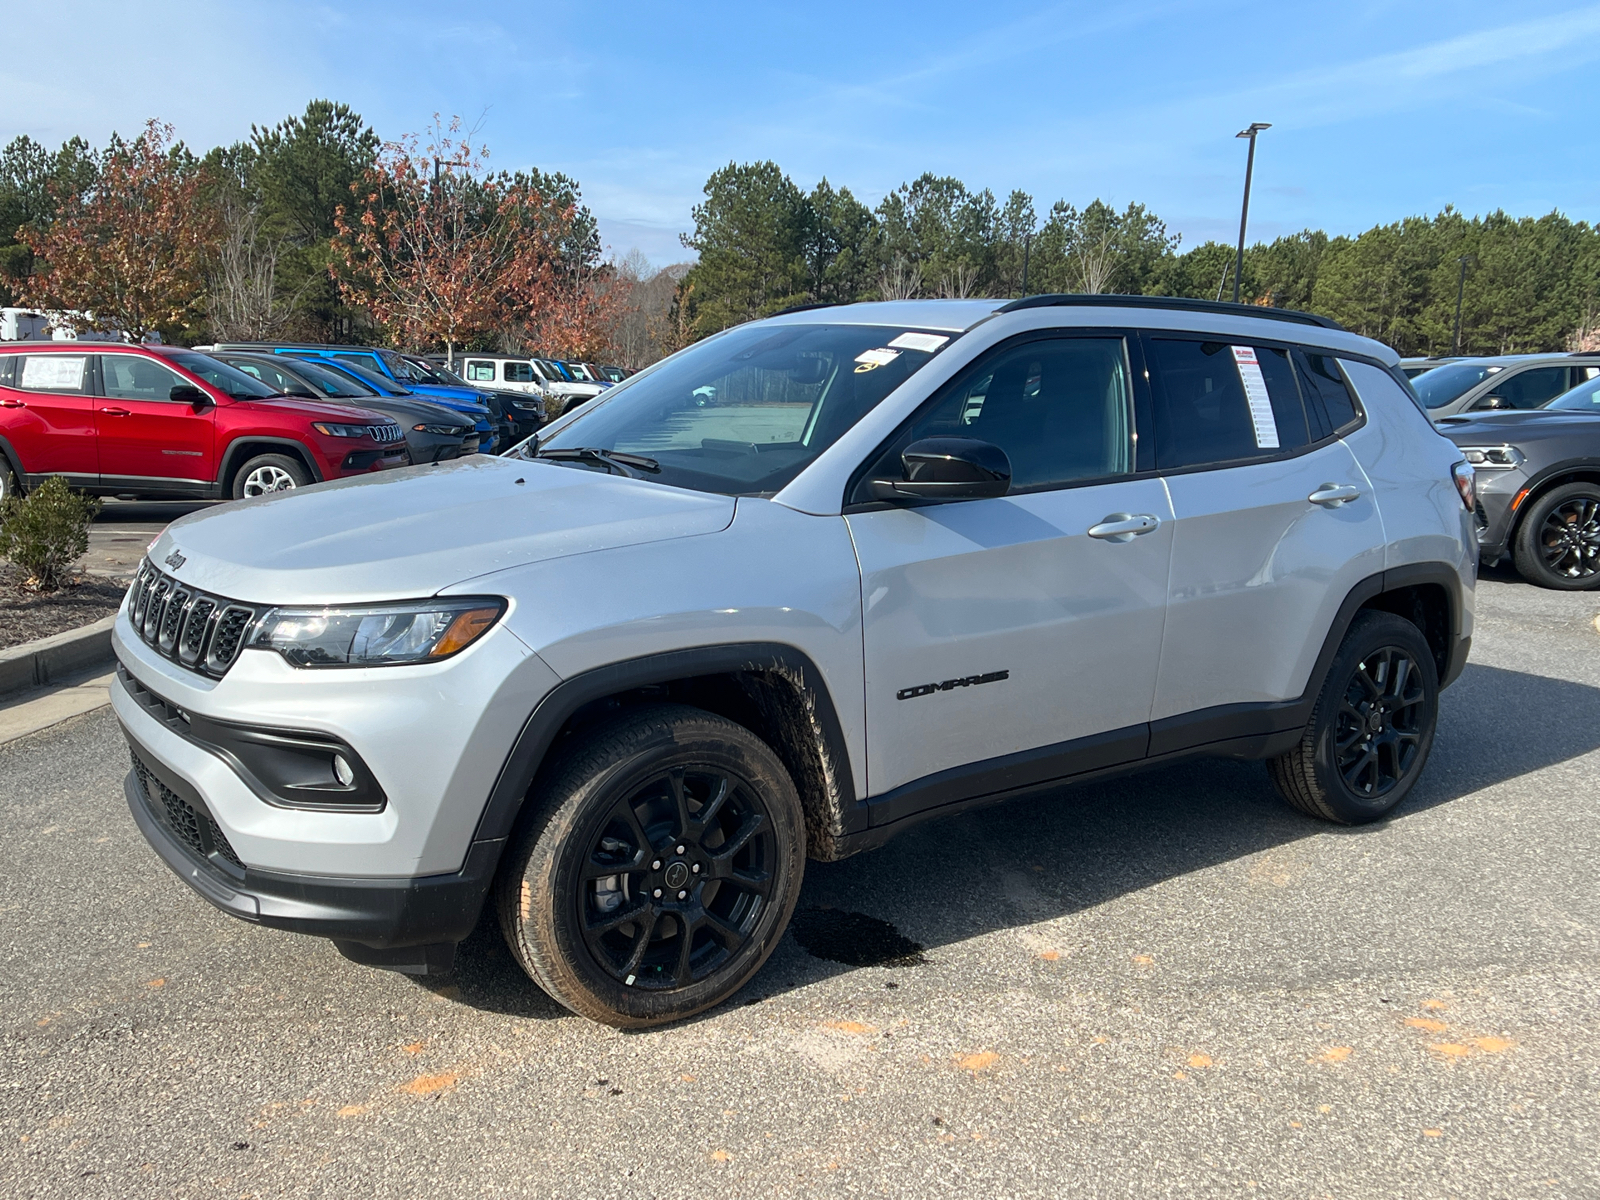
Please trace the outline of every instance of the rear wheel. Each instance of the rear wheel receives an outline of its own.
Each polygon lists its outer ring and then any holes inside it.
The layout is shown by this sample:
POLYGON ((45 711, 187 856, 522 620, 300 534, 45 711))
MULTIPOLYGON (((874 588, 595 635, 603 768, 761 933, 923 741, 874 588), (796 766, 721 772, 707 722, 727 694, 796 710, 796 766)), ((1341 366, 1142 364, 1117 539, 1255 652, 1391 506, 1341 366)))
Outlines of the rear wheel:
POLYGON ((759 969, 784 932, 799 893, 804 864, 804 824, 799 798, 787 771, 769 747, 744 727, 693 707, 662 705, 634 711, 594 730, 557 766, 532 800, 539 808, 517 843, 499 886, 498 908, 505 939, 527 973, 553 998, 580 1015, 618 1026, 647 1026, 689 1016, 727 999, 759 969))
POLYGON ((1589 590, 1600 586, 1600 485, 1581 482, 1560 486, 1537 498, 1518 527, 1513 552, 1517 572, 1532 585, 1561 590, 1589 590))
POLYGON ((248 459, 235 474, 232 490, 234 499, 250 498, 306 486, 311 480, 303 464, 289 456, 281 454, 264 454, 248 459))
POLYGON ((1401 802, 1418 780, 1431 748, 1437 720, 1438 694, 1437 670, 1430 646, 1415 624, 1391 613, 1367 610, 1357 614, 1333 662, 1299 746, 1267 764, 1275 786, 1287 801, 1309 815, 1350 825, 1378 819, 1401 802))

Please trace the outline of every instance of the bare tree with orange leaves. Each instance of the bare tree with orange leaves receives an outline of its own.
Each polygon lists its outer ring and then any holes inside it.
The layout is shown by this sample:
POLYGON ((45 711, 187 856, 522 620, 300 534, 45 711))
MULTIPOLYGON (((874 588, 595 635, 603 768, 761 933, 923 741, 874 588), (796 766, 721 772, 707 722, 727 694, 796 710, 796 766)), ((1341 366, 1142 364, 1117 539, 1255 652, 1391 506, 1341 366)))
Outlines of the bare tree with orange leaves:
POLYGON ((57 217, 44 229, 25 225, 18 237, 34 254, 37 267, 20 288, 23 303, 41 308, 72 310, 92 315, 93 327, 139 335, 156 328, 181 329, 195 324, 205 287, 207 256, 219 233, 216 210, 200 201, 201 177, 195 161, 173 143, 172 126, 152 120, 131 144, 115 140, 101 157, 97 178, 85 191, 61 197, 57 217))
POLYGON ((575 216, 573 204, 546 196, 529 177, 486 173, 487 147, 472 145, 472 132, 462 133, 459 118, 441 126, 437 121, 426 144, 414 136, 384 146, 372 168, 352 187, 353 203, 337 211, 333 272, 347 303, 363 306, 398 342, 443 344, 452 363, 456 347, 476 337, 520 327, 528 337, 568 347, 586 340, 588 328, 604 326, 607 299, 561 252, 575 216))

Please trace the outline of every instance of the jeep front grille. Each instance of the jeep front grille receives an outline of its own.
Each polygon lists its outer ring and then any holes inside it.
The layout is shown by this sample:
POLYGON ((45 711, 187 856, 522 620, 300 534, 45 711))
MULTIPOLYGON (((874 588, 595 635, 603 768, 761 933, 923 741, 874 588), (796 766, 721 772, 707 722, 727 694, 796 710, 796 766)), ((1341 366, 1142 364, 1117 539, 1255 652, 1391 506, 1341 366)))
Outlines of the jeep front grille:
POLYGON ((396 423, 368 426, 373 439, 381 444, 403 441, 405 436, 402 428, 396 423))
POLYGON ((237 659, 257 609, 192 589, 163 572, 147 560, 141 566, 130 588, 128 607, 130 620, 140 639, 163 656, 185 668, 220 679, 237 659))

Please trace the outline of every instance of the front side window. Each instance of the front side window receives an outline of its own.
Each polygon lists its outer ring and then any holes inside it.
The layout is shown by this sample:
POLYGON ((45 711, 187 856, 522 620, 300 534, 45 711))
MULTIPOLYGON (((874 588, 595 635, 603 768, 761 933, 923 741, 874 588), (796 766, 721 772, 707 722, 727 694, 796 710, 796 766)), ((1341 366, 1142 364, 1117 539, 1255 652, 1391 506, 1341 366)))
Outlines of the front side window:
MULTIPOLYGON (((699 343, 609 393, 540 446, 539 452, 597 449, 643 456, 654 464, 645 477, 676 486, 731 495, 770 495, 786 485, 830 445, 952 340, 952 335, 881 326, 796 324, 743 326, 699 343)), ((603 463, 568 458, 576 465, 607 470, 603 463)))
POLYGON ((1426 408, 1431 410, 1443 407, 1458 399, 1475 386, 1503 368, 1497 364, 1464 362, 1443 365, 1428 371, 1413 380, 1413 387, 1426 408))
MULTIPOLYGON (((1125 346, 1122 338, 1065 337, 1033 340, 1003 349, 971 366, 939 398, 906 426, 865 476, 861 489, 868 487, 872 478, 899 478, 903 472, 899 456, 910 442, 930 437, 965 437, 1000 446, 1011 463, 1013 492, 1048 488, 1076 481, 1128 474, 1133 469, 1131 399, 1125 346)), ((860 489, 852 499, 860 503, 871 498, 870 493, 860 489)))
POLYGON ((50 354, 46 355, 31 355, 18 359, 15 387, 23 390, 77 394, 86 394, 88 357, 83 355, 50 354))
POLYGON ((355 398, 372 397, 378 395, 375 390, 334 369, 325 369, 319 365, 301 360, 295 364, 295 371, 325 396, 337 398, 355 398))
POLYGON ((235 399, 270 398, 279 394, 273 388, 210 356, 196 352, 186 351, 170 355, 170 361, 235 399))
POLYGON ((1275 348, 1208 341, 1155 338, 1150 341, 1156 402, 1158 468, 1171 469, 1274 457, 1308 444, 1307 418, 1288 352, 1275 348))
POLYGON ((504 374, 504 381, 511 383, 530 383, 534 381, 533 370, 531 364, 524 362, 508 362, 503 364, 504 374))
POLYGON ((271 363, 254 360, 235 360, 228 364, 245 374, 262 382, 281 394, 306 391, 305 385, 293 378, 271 363))
POLYGON ((1491 394, 1500 398, 1504 407, 1519 410, 1529 410, 1539 407, 1567 390, 1569 379, 1569 367, 1563 365, 1531 368, 1502 376, 1496 383, 1491 394))
POLYGON ((466 365, 466 381, 471 382, 493 382, 495 378, 495 363, 486 361, 469 361, 466 365))

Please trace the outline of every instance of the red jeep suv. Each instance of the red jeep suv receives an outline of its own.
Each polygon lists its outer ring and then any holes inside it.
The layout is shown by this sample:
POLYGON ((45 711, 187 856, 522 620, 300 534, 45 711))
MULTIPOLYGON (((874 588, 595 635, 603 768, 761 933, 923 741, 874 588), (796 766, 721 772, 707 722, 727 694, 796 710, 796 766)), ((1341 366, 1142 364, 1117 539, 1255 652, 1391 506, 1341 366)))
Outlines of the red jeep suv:
POLYGON ((205 354, 162 346, 66 343, 14 343, 0 348, 0 496, 60 474, 75 488, 101 495, 173 499, 236 499, 397 466, 407 462, 404 434, 397 422, 379 412, 283 397, 257 380, 205 354))

